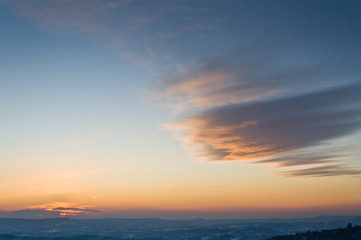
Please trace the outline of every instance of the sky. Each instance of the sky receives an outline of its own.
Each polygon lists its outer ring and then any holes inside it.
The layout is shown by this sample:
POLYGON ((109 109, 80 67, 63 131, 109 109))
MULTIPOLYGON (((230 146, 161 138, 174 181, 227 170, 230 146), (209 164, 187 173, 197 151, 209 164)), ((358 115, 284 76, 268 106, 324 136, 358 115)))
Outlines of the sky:
POLYGON ((55 0, 0 0, 0 217, 46 218, 59 217, 101 218, 106 217, 156 217, 172 219, 217 218, 311 217, 321 215, 361 215, 361 28, 361 2, 356 0, 271 0, 222 0, 55 0))

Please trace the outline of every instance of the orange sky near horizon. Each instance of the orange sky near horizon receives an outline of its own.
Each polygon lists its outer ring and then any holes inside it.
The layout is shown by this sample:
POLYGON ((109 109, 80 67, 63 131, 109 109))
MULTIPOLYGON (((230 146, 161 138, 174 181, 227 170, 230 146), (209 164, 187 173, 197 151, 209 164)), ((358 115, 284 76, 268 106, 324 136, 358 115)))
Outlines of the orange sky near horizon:
POLYGON ((230 1, 95 0, 54 1, 38 0, 0 0, 0 171, 0 217, 46 218, 51 217, 148 217, 181 218, 310 217, 321 215, 361 215, 361 86, 360 5, 353 1, 334 1, 325 5, 322 1, 230 1))

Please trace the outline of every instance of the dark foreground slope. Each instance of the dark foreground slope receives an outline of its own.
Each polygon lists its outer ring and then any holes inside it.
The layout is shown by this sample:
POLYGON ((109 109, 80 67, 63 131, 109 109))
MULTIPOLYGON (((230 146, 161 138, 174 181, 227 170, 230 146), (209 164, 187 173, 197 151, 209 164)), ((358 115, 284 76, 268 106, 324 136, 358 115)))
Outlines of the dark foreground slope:
POLYGON ((350 226, 346 228, 341 228, 332 230, 328 230, 316 231, 311 232, 294 234, 290 235, 277 236, 267 239, 270 240, 361 240, 361 226, 356 226, 352 227, 350 226))
POLYGON ((74 236, 75 237, 53 237, 55 238, 49 237, 31 237, 17 236, 5 234, 0 234, 0 240, 123 240, 125 239, 106 237, 94 235, 74 236))

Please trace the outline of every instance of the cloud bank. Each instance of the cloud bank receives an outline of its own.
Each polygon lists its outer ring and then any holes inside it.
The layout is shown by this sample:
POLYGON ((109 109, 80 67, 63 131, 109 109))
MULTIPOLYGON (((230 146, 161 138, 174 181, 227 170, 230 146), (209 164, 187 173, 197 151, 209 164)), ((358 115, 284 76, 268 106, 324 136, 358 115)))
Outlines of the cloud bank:
MULTIPOLYGON (((361 84, 353 84, 328 90, 275 100, 259 102, 248 104, 238 104, 209 110, 191 117, 185 118, 168 126, 185 132, 184 137, 188 145, 198 147, 197 154, 212 160, 257 160, 272 157, 276 157, 286 152, 313 146, 336 138, 345 136, 359 130, 361 126, 361 84)), ((285 166, 321 163, 337 156, 328 154, 321 156, 298 156, 291 161, 287 158, 281 158, 270 160, 265 160, 262 162, 273 161, 281 162, 285 166)))

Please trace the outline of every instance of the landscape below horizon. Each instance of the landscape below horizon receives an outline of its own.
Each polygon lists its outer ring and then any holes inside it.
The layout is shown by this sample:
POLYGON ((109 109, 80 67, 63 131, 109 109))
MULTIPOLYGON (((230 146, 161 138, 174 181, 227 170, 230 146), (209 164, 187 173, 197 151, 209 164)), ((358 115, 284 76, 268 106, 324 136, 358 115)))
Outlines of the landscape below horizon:
POLYGON ((345 216, 341 217, 324 216, 305 219, 227 219, 210 220, 204 219, 182 220, 166 220, 154 218, 130 218, 84 219, 61 218, 41 219, 32 219, 0 218, 0 239, 35 240, 117 240, 123 239, 134 240, 234 240, 240 240, 291 239, 323 240, 322 236, 326 239, 347 240, 358 240, 361 235, 361 216, 345 216))

